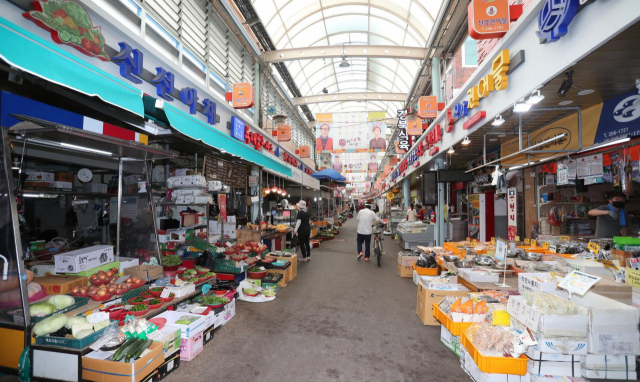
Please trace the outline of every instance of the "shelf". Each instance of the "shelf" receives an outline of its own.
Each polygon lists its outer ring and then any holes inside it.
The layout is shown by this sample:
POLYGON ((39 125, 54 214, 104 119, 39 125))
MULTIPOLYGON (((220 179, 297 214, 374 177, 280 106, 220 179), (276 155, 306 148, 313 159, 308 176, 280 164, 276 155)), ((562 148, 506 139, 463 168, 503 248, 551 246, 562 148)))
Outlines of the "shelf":
MULTIPOLYGON (((119 195, 117 193, 113 194, 109 193, 86 193, 82 191, 72 191, 53 189, 22 189, 18 194, 32 193, 54 195, 81 195, 89 197, 116 197, 119 195)), ((148 194, 145 192, 143 193, 123 193, 122 197, 139 196, 145 196, 148 194)))
POLYGON ((539 203, 539 206, 548 205, 586 205, 591 203, 593 202, 545 202, 543 203, 539 203))

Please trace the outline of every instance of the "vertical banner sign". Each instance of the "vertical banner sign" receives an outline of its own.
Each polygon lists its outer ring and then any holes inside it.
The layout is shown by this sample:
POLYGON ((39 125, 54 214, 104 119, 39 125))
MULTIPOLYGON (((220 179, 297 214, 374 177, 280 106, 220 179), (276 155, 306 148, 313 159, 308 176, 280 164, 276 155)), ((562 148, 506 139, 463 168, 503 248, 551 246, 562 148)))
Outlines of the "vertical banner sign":
POLYGON ((227 215, 227 211, 226 194, 220 193, 219 196, 219 207, 220 211, 219 216, 221 221, 226 221, 227 215))
POLYGON ((233 84, 232 101, 233 107, 236 109, 244 109, 253 107, 254 103, 254 90, 250 83, 233 84))
POLYGON ((299 148, 299 152, 300 158, 309 158, 310 156, 310 150, 309 146, 300 146, 299 148))
POLYGON ((472 0, 468 7, 468 28, 470 37, 476 40, 500 38, 504 36, 509 30, 510 24, 510 9, 508 0, 495 0, 491 1, 481 0, 472 0))
POLYGON ((507 234, 508 236, 508 240, 514 240, 517 235, 517 197, 516 188, 511 187, 507 191, 507 204, 508 226, 508 230, 507 234))
POLYGON ((245 140, 245 125, 243 121, 239 118, 234 116, 232 117, 231 118, 231 136, 240 141, 244 142, 245 140))
POLYGON ((396 153, 400 154, 408 152, 410 147, 409 140, 409 136, 407 132, 407 128, 406 111, 405 109, 397 110, 398 126, 398 135, 396 145, 396 153))
POLYGON ((291 139, 291 129, 290 125, 279 125, 277 128, 277 139, 279 142, 282 141, 290 141, 291 139))
POLYGON ((418 105, 418 115, 423 119, 429 119, 436 118, 438 110, 437 109, 437 96, 424 96, 420 97, 418 105))

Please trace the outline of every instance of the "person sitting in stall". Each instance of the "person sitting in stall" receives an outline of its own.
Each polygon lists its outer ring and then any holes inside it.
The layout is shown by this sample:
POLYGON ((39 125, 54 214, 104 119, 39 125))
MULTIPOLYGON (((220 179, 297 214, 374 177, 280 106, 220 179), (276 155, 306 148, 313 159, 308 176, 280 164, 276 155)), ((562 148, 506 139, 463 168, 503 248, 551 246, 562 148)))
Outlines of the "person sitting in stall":
POLYGON ((427 215, 427 220, 434 224, 436 223, 436 211, 434 206, 430 206, 430 209, 427 215))
POLYGON ((416 204, 416 208, 417 212, 416 217, 417 215, 417 220, 421 222, 423 221, 425 216, 424 217, 424 212, 421 205, 420 204, 416 204))
POLYGON ((612 238, 615 236, 627 236, 627 215, 624 209, 626 200, 626 196, 621 192, 614 191, 614 192, 609 193, 609 204, 598 207, 589 211, 587 215, 597 217, 595 236, 597 238, 612 238))

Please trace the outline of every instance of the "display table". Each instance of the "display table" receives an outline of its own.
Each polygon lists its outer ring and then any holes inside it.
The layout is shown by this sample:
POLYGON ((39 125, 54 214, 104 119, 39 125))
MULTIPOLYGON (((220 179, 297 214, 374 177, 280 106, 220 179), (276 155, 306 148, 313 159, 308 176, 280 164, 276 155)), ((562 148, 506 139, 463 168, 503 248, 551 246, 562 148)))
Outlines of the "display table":
POLYGON ((293 232, 293 228, 289 228, 285 231, 267 233, 262 235, 263 244, 267 245, 269 251, 277 251, 281 250, 286 249, 286 235, 293 232))
POLYGON ((289 277, 288 280, 291 281, 297 276, 298 256, 297 254, 293 254, 293 256, 276 256, 268 253, 267 257, 273 258, 279 260, 285 261, 289 261, 291 262, 291 266, 287 269, 287 273, 289 277))

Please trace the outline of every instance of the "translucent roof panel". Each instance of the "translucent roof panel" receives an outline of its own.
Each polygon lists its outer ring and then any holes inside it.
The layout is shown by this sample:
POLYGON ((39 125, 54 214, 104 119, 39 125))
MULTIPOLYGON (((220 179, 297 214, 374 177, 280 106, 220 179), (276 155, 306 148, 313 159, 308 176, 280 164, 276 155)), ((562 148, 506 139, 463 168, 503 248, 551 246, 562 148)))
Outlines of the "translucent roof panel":
MULTIPOLYGON (((277 49, 302 48, 314 46, 341 45, 386 45, 425 48, 432 32, 433 26, 444 0, 250 0, 260 19, 277 49)), ((335 58, 295 61, 286 65, 303 96, 322 95, 322 89, 326 87, 330 93, 375 92, 389 92, 408 93, 421 63, 415 60, 388 58, 354 58, 346 55, 346 59, 349 64, 347 68, 340 67, 343 58, 335 58)), ((384 110, 389 118, 395 118, 395 110, 403 105, 404 98, 395 102, 379 101, 341 102, 310 105, 312 112, 327 112, 384 110)))

